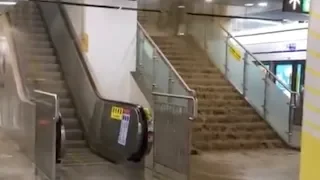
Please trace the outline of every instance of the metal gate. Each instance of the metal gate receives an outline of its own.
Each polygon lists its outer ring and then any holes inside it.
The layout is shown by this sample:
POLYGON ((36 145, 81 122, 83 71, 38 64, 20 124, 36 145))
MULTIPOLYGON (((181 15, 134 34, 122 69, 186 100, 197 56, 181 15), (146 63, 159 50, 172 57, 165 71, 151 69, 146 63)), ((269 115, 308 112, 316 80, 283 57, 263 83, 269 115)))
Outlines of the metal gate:
POLYGON ((154 148, 153 152, 154 156, 153 164, 154 172, 159 174, 167 179, 180 180, 185 180, 189 179, 190 154, 191 140, 191 126, 192 120, 195 115, 196 103, 195 99, 191 96, 183 96, 160 93, 153 93, 154 101, 154 148))

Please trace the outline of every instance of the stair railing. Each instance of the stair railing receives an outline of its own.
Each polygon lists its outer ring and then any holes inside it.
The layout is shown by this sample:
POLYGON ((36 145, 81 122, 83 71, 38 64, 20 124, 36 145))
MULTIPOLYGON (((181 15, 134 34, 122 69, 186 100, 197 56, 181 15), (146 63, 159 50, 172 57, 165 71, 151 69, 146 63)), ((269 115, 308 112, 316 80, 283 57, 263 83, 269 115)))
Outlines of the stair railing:
POLYGON ((190 119, 194 119, 197 115, 197 99, 195 90, 191 89, 185 82, 170 62, 162 52, 140 23, 138 21, 137 24, 138 28, 137 33, 137 68, 138 72, 143 73, 144 78, 149 78, 148 80, 152 86, 151 88, 152 92, 156 91, 162 93, 175 94, 180 95, 184 95, 193 97, 192 105, 193 109, 193 113, 190 119), (145 66, 153 66, 151 72, 147 72, 149 68, 145 66), (177 81, 180 84, 176 84, 177 81))
POLYGON ((293 141, 292 135, 293 131, 293 124, 295 117, 295 111, 299 94, 291 89, 250 52, 231 34, 218 22, 214 20, 201 17, 190 16, 189 15, 188 33, 207 53, 212 61, 232 84, 255 109, 259 115, 263 117, 287 144, 292 145, 293 141))

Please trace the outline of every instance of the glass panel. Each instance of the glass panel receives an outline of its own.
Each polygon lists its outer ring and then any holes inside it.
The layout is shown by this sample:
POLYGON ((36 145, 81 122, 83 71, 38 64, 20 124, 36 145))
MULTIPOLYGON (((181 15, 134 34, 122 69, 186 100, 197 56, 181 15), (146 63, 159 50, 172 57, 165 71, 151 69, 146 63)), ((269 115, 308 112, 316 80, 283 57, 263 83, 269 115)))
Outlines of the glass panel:
POLYGON ((156 87, 156 91, 159 92, 168 93, 169 91, 169 77, 170 69, 167 64, 166 64, 164 60, 162 60, 160 56, 157 54, 156 53, 156 58, 154 66, 154 76, 156 87))
POLYGON ((265 81, 264 81, 266 70, 259 66, 259 68, 250 60, 253 58, 249 58, 248 60, 246 76, 246 97, 252 106, 254 106, 260 115, 263 116, 264 111, 263 109, 265 93, 265 81))
POLYGON ((153 49, 150 43, 145 39, 143 40, 143 44, 142 46, 143 48, 141 56, 141 65, 142 73, 141 71, 142 77, 148 88, 152 89, 153 80, 153 76, 154 70, 153 71, 154 64, 153 53, 153 49))
POLYGON ((289 96, 284 95, 283 89, 281 89, 274 83, 269 79, 268 78, 267 94, 267 98, 266 107, 267 111, 266 118, 269 123, 273 128, 277 132, 278 132, 280 136, 284 139, 288 139, 288 133, 287 135, 289 124, 289 107, 290 101, 288 97, 289 96))
POLYGON ((244 76, 243 72, 244 68, 244 63, 243 58, 244 54, 242 48, 236 45, 235 44, 234 42, 230 42, 228 45, 227 56, 227 60, 228 70, 227 74, 228 78, 233 85, 241 92, 243 91, 243 80, 244 76))
MULTIPOLYGON (((279 80, 283 82, 286 86, 291 88, 292 80, 292 74, 293 68, 292 64, 280 64, 276 66, 276 75, 279 80)), ((276 84, 283 92, 284 93, 289 97, 290 97, 290 92, 285 89, 285 87, 278 82, 276 82, 276 84)))

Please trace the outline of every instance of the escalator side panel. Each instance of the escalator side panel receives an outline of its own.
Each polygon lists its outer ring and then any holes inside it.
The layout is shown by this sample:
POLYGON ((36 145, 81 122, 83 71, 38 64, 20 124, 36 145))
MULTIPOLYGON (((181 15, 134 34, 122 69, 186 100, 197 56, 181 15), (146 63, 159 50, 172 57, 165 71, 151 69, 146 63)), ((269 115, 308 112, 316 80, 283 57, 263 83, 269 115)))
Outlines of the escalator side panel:
MULTIPOLYGON (((141 151, 141 140, 145 140, 146 133, 142 133, 141 129, 146 129, 144 122, 141 125, 142 117, 139 110, 139 106, 135 104, 114 101, 102 99, 97 93, 94 85, 92 85, 92 78, 85 62, 78 48, 77 40, 74 39, 66 18, 62 13, 61 6, 53 3, 42 3, 38 3, 49 34, 57 55, 67 83, 71 92, 77 112, 85 131, 85 137, 88 142, 90 149, 107 159, 114 162, 121 162, 126 160, 134 154, 141 151)), ((136 157, 139 161, 144 155, 136 157)))
POLYGON ((52 42, 59 60, 65 78, 72 95, 73 99, 75 105, 82 124, 85 131, 87 132, 90 120, 93 114, 95 104, 98 100, 96 95, 91 85, 83 66, 79 61, 80 58, 77 51, 74 41, 71 37, 64 23, 64 19, 60 13, 59 6, 58 4, 48 3, 39 3, 43 18, 45 21, 52 42))

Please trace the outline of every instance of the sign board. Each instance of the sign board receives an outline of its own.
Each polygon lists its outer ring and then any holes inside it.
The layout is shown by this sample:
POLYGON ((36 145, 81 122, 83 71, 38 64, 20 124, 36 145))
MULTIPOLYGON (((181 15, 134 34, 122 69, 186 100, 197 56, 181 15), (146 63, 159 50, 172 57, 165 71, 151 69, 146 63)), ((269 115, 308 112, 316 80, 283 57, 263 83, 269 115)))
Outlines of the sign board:
POLYGON ((113 106, 111 109, 111 113, 110 117, 113 119, 118 120, 122 120, 123 118, 124 109, 120 107, 113 106))
POLYGON ((82 33, 81 36, 81 50, 84 52, 88 52, 89 44, 89 37, 87 33, 82 33))
POLYGON ((286 12, 304 13, 307 13, 307 15, 310 11, 310 1, 312 0, 283 0, 283 11, 286 12))
POLYGON ((230 54, 232 55, 235 60, 240 61, 242 59, 241 52, 240 50, 235 47, 231 45, 230 44, 228 51, 229 49, 230 54))

